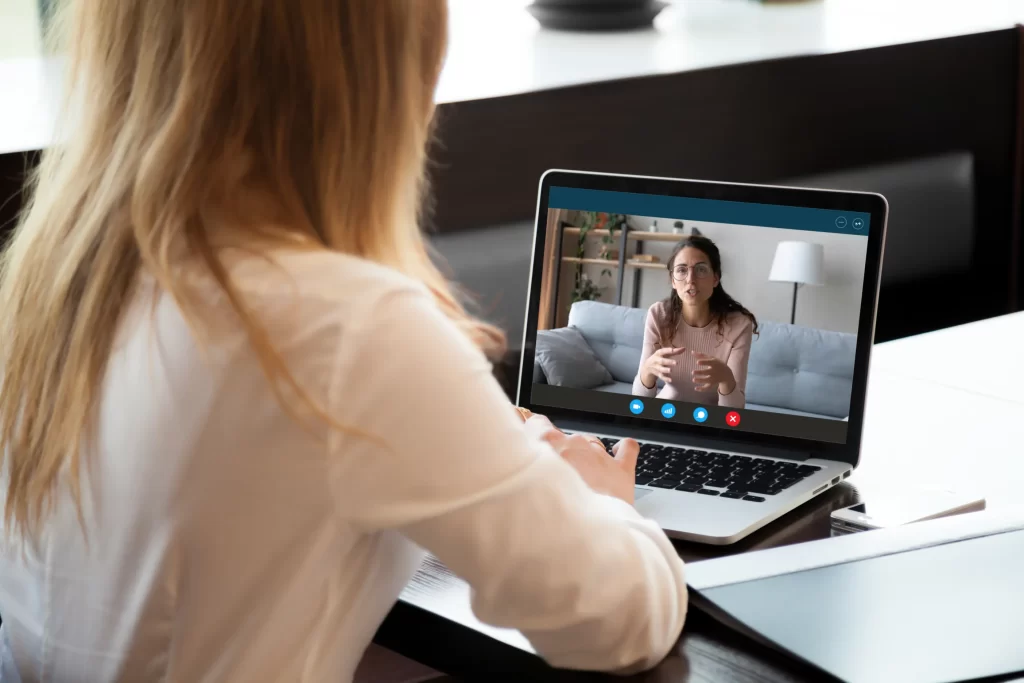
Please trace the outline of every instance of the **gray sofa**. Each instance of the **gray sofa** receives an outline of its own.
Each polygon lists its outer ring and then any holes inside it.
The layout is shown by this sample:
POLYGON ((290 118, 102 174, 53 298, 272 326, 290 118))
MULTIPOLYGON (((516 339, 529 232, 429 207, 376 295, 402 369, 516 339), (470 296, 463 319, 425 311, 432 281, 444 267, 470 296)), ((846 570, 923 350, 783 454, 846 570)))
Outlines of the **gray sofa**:
MULTIPOLYGON (((760 332, 755 337, 751 347, 746 391, 747 409, 838 419, 846 419, 848 415, 855 356, 856 335, 809 328, 777 322, 759 321, 760 332)), ((574 303, 570 311, 568 325, 578 331, 599 361, 609 372, 612 380, 588 388, 628 394, 638 369, 647 310, 588 301, 574 303)), ((537 353, 552 352, 551 336, 542 332, 538 336, 537 353)), ((533 381, 547 383, 547 378, 539 364, 535 364, 533 381)))

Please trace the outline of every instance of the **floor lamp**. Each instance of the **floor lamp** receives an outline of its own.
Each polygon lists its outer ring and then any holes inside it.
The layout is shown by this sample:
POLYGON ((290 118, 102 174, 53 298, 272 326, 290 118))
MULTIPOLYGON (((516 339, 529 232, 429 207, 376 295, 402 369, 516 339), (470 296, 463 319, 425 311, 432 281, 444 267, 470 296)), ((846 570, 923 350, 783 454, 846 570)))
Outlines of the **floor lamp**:
POLYGON ((790 324, 795 324, 795 317, 798 290, 801 285, 824 285, 824 250, 821 244, 798 241, 783 241, 778 244, 776 250, 769 278, 772 281, 793 283, 793 295, 790 324))

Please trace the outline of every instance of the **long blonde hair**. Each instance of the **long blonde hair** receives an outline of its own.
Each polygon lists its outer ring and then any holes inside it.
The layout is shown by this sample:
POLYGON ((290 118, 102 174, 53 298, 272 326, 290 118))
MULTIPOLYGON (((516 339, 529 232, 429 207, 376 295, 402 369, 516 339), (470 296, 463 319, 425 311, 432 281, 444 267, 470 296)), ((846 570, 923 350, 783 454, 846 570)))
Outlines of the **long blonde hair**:
POLYGON ((204 319, 201 297, 174 274, 178 257, 197 262, 214 278, 240 320, 277 395, 310 403, 233 284, 217 244, 221 234, 241 235, 248 248, 285 244, 354 254, 393 267, 427 284, 440 306, 481 347, 493 352, 503 341, 495 329, 471 319, 433 263, 418 224, 427 143, 430 137, 434 90, 445 54, 447 12, 444 0, 74 0, 54 17, 68 57, 69 120, 62 143, 45 152, 35 177, 32 201, 0 263, 0 326, 4 372, 0 388, 0 467, 8 468, 4 528, 31 535, 50 510, 54 489, 65 466, 80 520, 80 451, 88 439, 117 326, 141 271, 150 272, 177 303, 197 335, 202 336, 204 319))

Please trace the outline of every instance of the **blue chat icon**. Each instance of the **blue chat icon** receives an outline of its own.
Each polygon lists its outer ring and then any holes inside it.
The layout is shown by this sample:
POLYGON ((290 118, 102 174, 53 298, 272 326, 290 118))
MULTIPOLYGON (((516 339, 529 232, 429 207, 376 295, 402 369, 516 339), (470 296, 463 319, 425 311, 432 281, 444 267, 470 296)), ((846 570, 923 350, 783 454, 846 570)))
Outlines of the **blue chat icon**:
POLYGON ((676 409, 674 405, 667 403, 662 406, 661 411, 662 416, 667 419, 670 419, 674 417, 676 413, 676 409))
POLYGON ((701 423, 705 422, 708 418, 708 413, 706 409, 702 407, 697 407, 693 413, 693 417, 696 422, 701 423))
POLYGON ((630 403, 629 407, 631 414, 638 415, 642 413, 644 409, 644 403, 638 399, 633 399, 630 403))

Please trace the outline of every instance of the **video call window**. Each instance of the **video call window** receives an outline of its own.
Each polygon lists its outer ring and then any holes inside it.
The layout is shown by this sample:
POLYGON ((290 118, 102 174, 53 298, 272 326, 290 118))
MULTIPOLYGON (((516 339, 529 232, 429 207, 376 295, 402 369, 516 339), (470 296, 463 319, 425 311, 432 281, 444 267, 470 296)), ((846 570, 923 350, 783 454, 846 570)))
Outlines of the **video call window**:
POLYGON ((675 418, 677 408, 698 424, 715 415, 728 416, 733 427, 751 411, 837 422, 848 420, 868 241, 864 218, 840 218, 826 231, 709 222, 677 216, 628 215, 574 208, 550 208, 547 218, 547 254, 543 268, 533 375, 534 401, 572 406, 569 391, 558 397, 541 385, 571 389, 576 405, 582 391, 622 395, 623 407, 644 417, 675 418))

